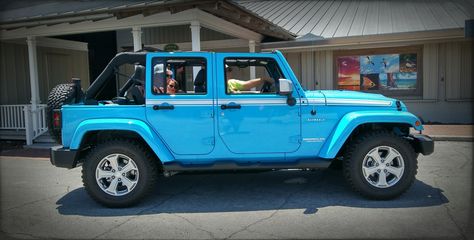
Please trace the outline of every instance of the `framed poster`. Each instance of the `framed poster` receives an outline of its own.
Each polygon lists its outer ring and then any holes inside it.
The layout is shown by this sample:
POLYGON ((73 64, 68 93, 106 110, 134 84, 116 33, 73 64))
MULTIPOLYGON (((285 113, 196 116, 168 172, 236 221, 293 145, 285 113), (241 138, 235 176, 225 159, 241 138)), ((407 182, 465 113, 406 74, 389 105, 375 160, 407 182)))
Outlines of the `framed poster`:
POLYGON ((421 50, 417 48, 413 50, 409 49, 391 49, 361 50, 347 51, 336 53, 335 57, 337 89, 361 91, 374 91, 389 95, 414 95, 421 94, 421 80, 419 71, 421 50))

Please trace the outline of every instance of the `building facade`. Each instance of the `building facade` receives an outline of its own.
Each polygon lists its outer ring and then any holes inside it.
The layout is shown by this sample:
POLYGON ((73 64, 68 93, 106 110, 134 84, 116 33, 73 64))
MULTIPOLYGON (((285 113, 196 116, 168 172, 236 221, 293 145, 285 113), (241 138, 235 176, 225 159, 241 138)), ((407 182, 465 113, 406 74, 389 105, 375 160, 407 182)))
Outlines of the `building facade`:
POLYGON ((98 53, 105 48, 111 48, 112 53, 128 50, 139 50, 146 46, 164 49, 171 45, 181 51, 216 51, 239 52, 281 50, 285 55, 302 85, 307 89, 340 89, 378 93, 403 100, 411 111, 420 116, 425 122, 438 123, 473 123, 473 40, 466 35, 466 23, 473 20, 474 5, 470 2, 452 1, 374 1, 366 0, 344 1, 235 0, 217 1, 168 1, 164 2, 144 1, 132 1, 126 5, 123 1, 61 2, 39 1, 32 5, 19 5, 7 6, 0 15, 0 77, 2 122, 0 128, 12 130, 24 129, 28 132, 24 115, 30 111, 33 136, 45 131, 37 128, 44 123, 40 116, 49 91, 56 84, 69 81, 73 77, 81 77, 85 90, 97 75, 95 68, 105 67, 97 63, 98 58, 108 61, 110 57, 98 53), (107 46, 94 47, 95 40, 84 40, 86 34, 95 34, 107 32, 114 36, 109 39, 101 39, 107 46))

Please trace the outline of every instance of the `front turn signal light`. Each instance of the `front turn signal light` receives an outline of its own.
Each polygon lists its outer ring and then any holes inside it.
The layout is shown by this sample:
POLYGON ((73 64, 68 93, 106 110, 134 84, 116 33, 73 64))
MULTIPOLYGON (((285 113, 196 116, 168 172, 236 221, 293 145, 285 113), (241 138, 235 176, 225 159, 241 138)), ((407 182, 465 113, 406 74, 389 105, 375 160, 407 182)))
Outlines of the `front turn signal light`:
POLYGON ((415 123, 416 128, 417 127, 421 125, 421 123, 418 119, 415 123))

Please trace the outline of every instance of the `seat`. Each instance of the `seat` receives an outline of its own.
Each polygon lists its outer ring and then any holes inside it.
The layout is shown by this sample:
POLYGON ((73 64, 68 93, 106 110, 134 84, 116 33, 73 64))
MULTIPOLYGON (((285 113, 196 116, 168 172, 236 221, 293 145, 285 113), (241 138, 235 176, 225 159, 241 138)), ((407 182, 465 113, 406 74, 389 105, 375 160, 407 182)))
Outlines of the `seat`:
POLYGON ((195 93, 205 93, 206 91, 206 83, 207 79, 205 69, 201 69, 196 76, 194 83, 194 87, 195 93))
POLYGON ((140 105, 145 104, 145 100, 144 93, 140 88, 140 86, 136 86, 136 85, 130 89, 130 93, 133 99, 135 104, 140 105))
POLYGON ((145 90, 144 92, 145 86, 145 67, 140 65, 136 66, 135 71, 130 80, 132 80, 130 82, 136 83, 130 88, 129 92, 134 100, 135 104, 140 105, 145 104, 145 90))

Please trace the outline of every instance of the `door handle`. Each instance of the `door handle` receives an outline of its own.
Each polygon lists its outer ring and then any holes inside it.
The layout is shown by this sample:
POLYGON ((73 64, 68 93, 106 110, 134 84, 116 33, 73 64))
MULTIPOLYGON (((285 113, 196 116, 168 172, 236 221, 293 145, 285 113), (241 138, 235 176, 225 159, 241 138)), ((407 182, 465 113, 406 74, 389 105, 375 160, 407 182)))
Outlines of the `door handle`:
POLYGON ((241 109, 241 105, 239 104, 231 103, 229 104, 225 104, 221 105, 221 109, 223 110, 230 109, 241 109))
POLYGON ((155 105, 153 106, 153 110, 172 110, 174 109, 174 105, 164 104, 160 105, 155 105))

